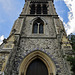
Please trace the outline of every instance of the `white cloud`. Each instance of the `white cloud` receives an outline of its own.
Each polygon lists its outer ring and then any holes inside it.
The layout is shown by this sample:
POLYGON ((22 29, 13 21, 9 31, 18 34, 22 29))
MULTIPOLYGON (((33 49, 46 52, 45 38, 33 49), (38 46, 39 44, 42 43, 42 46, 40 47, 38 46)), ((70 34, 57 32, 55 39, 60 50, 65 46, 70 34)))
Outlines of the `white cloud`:
POLYGON ((63 22, 63 18, 60 16, 58 16, 62 22, 63 22))
POLYGON ((65 24, 65 27, 68 35, 71 33, 75 33, 75 0, 64 0, 65 4, 66 4, 70 11, 69 13, 68 11, 68 18, 69 20, 67 24, 65 24))
POLYGON ((1 45, 4 39, 4 35, 0 36, 0 45, 1 45))

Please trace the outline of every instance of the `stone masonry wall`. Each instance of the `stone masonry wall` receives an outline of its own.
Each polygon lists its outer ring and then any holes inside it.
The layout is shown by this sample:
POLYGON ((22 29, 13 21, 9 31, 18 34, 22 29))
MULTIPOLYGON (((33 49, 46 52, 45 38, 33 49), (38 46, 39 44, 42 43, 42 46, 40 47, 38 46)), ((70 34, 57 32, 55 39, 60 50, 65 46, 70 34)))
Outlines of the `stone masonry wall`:
POLYGON ((15 61, 14 66, 15 66, 12 71, 13 74, 11 75, 18 75, 19 71, 19 68, 22 61, 26 56, 28 54, 32 51, 39 50, 43 51, 44 52, 49 56, 50 56, 50 59, 51 57, 54 62, 56 66, 58 74, 61 75, 70 75, 68 71, 68 69, 65 63, 65 61, 63 57, 62 59, 62 54, 60 53, 62 53, 60 49, 59 48, 57 39, 38 39, 30 38, 32 39, 28 38, 30 39, 26 38, 21 38, 19 48, 18 48, 15 58, 15 59, 14 63, 15 61))

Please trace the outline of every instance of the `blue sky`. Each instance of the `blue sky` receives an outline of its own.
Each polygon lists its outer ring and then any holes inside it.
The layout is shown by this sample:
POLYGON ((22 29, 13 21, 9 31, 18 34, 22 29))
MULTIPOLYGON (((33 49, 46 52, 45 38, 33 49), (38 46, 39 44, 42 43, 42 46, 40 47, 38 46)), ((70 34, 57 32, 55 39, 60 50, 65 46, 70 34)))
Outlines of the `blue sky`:
POLYGON ((57 14, 62 17, 64 22, 67 23, 69 21, 68 18, 68 12, 70 11, 66 5, 64 1, 58 0, 60 1, 56 1, 54 2, 57 14))
POLYGON ((25 2, 24 0, 1 0, 0 3, 0 11, 1 9, 0 14, 0 36, 4 35, 4 37, 8 37, 10 32, 15 20, 19 17, 19 15, 21 12, 25 2))
MULTIPOLYGON (((0 11, 1 9, 0 14, 0 42, 1 44, 3 39, 8 37, 10 33, 10 32, 15 20, 18 18, 22 10, 22 9, 24 6, 25 1, 23 0, 0 0, 0 11)), ((67 34, 74 33, 75 33, 74 29, 71 29, 75 27, 73 24, 72 24, 73 23, 74 19, 73 16, 75 15, 73 13, 75 12, 73 11, 74 9, 72 5, 74 4, 71 2, 75 0, 70 1, 72 0, 67 1, 69 0, 54 0, 54 4, 56 9, 56 11, 60 18, 63 22, 64 25, 67 32, 67 34), (72 19, 70 19, 71 16, 72 19), (71 23, 72 25, 71 27, 71 23)))

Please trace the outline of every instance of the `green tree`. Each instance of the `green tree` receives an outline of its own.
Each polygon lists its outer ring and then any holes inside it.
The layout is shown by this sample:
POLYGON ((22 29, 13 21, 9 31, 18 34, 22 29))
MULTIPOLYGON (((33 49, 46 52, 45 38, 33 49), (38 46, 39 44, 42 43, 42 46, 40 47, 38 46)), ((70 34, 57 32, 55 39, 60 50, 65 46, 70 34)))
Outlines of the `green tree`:
MULTIPOLYGON (((75 75, 75 35, 71 35, 71 39, 73 51, 73 56, 68 56, 68 59, 66 60, 70 61, 71 69, 72 72, 73 70, 73 74, 71 75, 75 75)), ((69 36, 70 36, 70 35, 69 34, 69 36)))
POLYGON ((75 75, 75 57, 71 56, 69 56, 67 60, 70 61, 71 69, 72 72, 73 70, 73 74, 71 75, 75 75))

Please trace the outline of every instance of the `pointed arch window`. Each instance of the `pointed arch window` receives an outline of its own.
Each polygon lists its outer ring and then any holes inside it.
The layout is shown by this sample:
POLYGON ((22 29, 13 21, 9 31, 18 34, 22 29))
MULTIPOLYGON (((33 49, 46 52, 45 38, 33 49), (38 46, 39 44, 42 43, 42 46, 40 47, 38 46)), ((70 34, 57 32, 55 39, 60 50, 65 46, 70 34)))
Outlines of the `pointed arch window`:
POLYGON ((34 21, 33 26, 33 33, 40 33, 40 34, 44 33, 44 23, 39 17, 38 19, 34 21))
POLYGON ((43 25, 44 24, 40 23, 39 28, 39 33, 43 33, 43 25))
POLYGON ((34 23, 33 28, 33 33, 38 33, 38 24, 36 23, 34 23))

